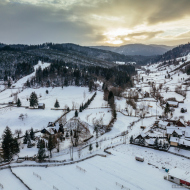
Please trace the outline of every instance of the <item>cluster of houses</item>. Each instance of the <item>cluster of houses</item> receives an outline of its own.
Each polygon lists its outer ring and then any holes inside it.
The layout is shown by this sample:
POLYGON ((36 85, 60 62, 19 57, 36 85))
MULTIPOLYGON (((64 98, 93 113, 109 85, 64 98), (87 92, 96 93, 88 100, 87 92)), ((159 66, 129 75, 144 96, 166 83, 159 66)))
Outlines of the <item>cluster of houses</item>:
POLYGON ((147 146, 160 149, 167 149, 171 146, 176 147, 183 149, 190 150, 190 122, 187 122, 185 125, 182 121, 178 120, 165 120, 163 121, 159 120, 161 121, 156 121, 154 125, 152 126, 150 130, 145 133, 143 133, 143 132, 134 138, 133 142, 134 144, 138 144, 140 145, 147 146))
POLYGON ((170 143, 170 146, 178 147, 184 149, 190 150, 190 122, 187 122, 186 124, 179 120, 167 120, 163 121, 159 121, 158 125, 157 126, 158 128, 162 128, 164 131, 165 136, 166 136, 170 143))

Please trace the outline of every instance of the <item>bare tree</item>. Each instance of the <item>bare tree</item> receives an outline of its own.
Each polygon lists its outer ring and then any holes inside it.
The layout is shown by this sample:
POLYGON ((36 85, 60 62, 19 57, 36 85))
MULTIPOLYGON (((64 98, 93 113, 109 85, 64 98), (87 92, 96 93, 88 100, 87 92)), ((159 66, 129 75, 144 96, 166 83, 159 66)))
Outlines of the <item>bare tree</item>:
POLYGON ((23 122, 24 118, 24 114, 21 113, 19 116, 19 120, 20 118, 23 122))
POLYGON ((17 136, 18 139, 19 137, 22 133, 22 130, 21 129, 17 129, 16 128, 15 133, 17 136))

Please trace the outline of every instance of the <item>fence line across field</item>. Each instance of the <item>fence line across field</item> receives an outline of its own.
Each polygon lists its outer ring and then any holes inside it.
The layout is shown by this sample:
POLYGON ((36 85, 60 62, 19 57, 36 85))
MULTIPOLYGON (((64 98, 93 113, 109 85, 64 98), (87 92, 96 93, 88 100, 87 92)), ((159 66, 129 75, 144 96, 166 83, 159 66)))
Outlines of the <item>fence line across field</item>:
POLYGON ((85 174, 86 170, 78 166, 76 166, 77 170, 78 168, 79 170, 84 172, 85 174))
POLYGON ((40 179, 41 181, 41 176, 40 176, 37 174, 33 172, 33 176, 34 175, 40 179))
POLYGON ((122 188, 120 189, 130 190, 130 189, 121 184, 117 182, 116 181, 116 185, 120 187, 122 188))

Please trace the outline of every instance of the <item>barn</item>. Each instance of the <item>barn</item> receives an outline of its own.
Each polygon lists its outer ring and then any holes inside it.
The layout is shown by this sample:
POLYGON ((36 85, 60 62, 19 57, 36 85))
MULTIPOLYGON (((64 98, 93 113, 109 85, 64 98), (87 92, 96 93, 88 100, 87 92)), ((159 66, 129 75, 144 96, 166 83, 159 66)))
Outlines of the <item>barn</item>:
POLYGON ((174 168, 170 170, 169 171, 168 176, 168 180, 180 185, 182 185, 189 186, 190 188, 190 172, 182 170, 178 168, 174 168))

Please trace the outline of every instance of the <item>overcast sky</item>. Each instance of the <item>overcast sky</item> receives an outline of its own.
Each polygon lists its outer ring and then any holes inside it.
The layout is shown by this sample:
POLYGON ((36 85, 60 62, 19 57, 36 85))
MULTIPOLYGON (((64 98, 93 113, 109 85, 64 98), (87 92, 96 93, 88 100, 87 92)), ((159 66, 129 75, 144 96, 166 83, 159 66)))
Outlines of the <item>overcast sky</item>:
POLYGON ((63 43, 69 42, 82 45, 110 45, 115 46, 134 43, 155 44, 175 45, 190 42, 190 0, 0 0, 0 42, 11 44, 16 43, 33 44, 37 44, 46 42, 63 43))

